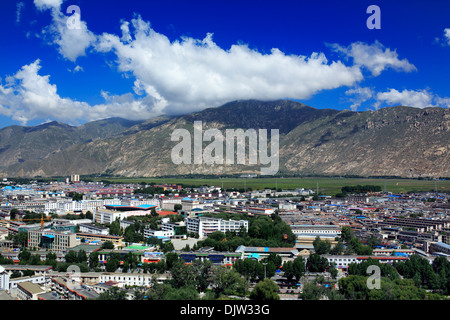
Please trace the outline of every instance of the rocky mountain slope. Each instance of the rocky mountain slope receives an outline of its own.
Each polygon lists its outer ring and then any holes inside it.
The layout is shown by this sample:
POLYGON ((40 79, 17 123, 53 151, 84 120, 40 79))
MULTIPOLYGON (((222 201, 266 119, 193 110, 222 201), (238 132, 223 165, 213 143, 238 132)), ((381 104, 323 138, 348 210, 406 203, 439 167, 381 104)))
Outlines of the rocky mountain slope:
MULTIPOLYGON (((200 112, 172 118, 162 117, 139 123, 122 122, 116 119, 103 125, 89 123, 80 127, 71 127, 58 123, 52 123, 41 126, 28 128, 14 126, 0 130, 0 173, 4 176, 66 176, 72 174, 88 174, 107 173, 124 176, 150 176, 188 174, 211 174, 260 173, 261 165, 174 164, 171 157, 172 148, 179 143, 171 140, 172 132, 179 127, 192 131, 194 121, 202 121, 204 130, 215 127, 225 134, 225 129, 279 129, 280 134, 279 155, 279 174, 303 174, 418 177, 423 176, 450 177, 450 109, 434 108, 420 109, 401 106, 380 109, 376 111, 357 112, 328 109, 316 109, 297 102, 287 100, 267 101, 246 100, 230 102, 221 107, 207 109, 200 112)), ((211 142, 204 142, 203 147, 207 146, 211 142)))

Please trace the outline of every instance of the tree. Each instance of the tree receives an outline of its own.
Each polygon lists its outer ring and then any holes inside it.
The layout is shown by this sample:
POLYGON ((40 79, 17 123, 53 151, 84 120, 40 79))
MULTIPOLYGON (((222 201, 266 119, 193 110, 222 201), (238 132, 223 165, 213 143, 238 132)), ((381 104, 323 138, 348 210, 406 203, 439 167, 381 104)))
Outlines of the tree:
POLYGON ((170 241, 167 242, 162 245, 162 251, 165 253, 170 252, 174 250, 174 246, 172 242, 170 241))
POLYGON ((98 267, 99 263, 99 253, 95 251, 94 251, 89 254, 89 266, 94 269, 98 267))
POLYGON ((112 257, 110 256, 105 266, 107 272, 114 272, 118 269, 119 265, 119 261, 116 257, 112 257))
POLYGON ((127 300, 126 294, 126 290, 121 289, 117 287, 112 287, 105 292, 101 293, 98 299, 99 300, 127 300))
POLYGON ((321 298, 323 296, 324 292, 323 287, 319 287, 318 283, 315 281, 309 281, 304 284, 301 296, 303 300, 317 300, 321 298))
POLYGON ((13 240, 14 244, 19 245, 22 247, 26 247, 28 242, 28 233, 25 231, 19 231, 13 238, 13 240))
POLYGON ((77 263, 78 261, 78 257, 76 252, 74 251, 69 251, 65 256, 65 261, 68 263, 77 263))
POLYGON ((374 235, 371 235, 367 237, 367 245, 374 249, 378 246, 381 245, 381 240, 374 235))
POLYGON ((333 262, 331 265, 330 263, 330 267, 329 270, 330 274, 333 279, 337 279, 336 278, 338 274, 338 270, 333 262))
POLYGON ((341 239, 346 242, 348 242, 354 237, 352 228, 351 227, 343 226, 341 230, 341 239))
POLYGON ((275 265, 277 269, 282 265, 282 258, 277 254, 273 252, 267 256, 267 257, 263 259, 263 261, 268 262, 270 262, 274 264, 275 265))
POLYGON ((27 249, 22 249, 18 255, 18 259, 20 260, 20 264, 28 264, 31 258, 31 252, 27 249))
POLYGON ((112 241, 106 241, 102 244, 101 249, 114 249, 114 245, 112 241))
POLYGON ((211 282, 213 286, 213 291, 215 294, 216 299, 223 293, 227 294, 231 294, 233 290, 234 290, 238 287, 240 277, 239 273, 232 269, 227 269, 221 266, 214 266, 212 269, 213 274, 211 282))
POLYGON ((77 254, 77 262, 80 263, 86 263, 88 259, 87 256, 86 252, 83 250, 79 250, 77 254))
POLYGON ((179 260, 179 258, 178 254, 171 252, 170 252, 165 255, 167 270, 171 270, 173 265, 179 260))
POLYGON ((299 281, 302 276, 304 275, 305 271, 305 264, 306 266, 305 260, 303 257, 299 256, 295 258, 293 262, 293 276, 295 277, 296 281, 299 281))
POLYGON ((279 288, 278 286, 273 280, 269 279, 264 279, 256 284, 250 294, 250 299, 255 300, 279 300, 279 297, 278 292, 279 288))
POLYGON ((178 212, 178 210, 182 210, 182 205, 180 204, 175 204, 174 207, 174 212, 178 212))
POLYGON ((120 227, 120 222, 116 220, 111 223, 109 227, 109 232, 112 236, 113 235, 121 236, 123 233, 120 227))
POLYGON ((334 255, 340 255, 344 250, 344 246, 341 240, 339 239, 338 243, 332 248, 330 249, 329 254, 334 255))
POLYGON ((317 254, 326 254, 330 251, 331 247, 331 242, 328 240, 321 240, 319 236, 316 236, 315 240, 313 242, 314 249, 317 254))
POLYGON ((14 208, 10 210, 10 219, 12 220, 16 219, 16 216, 19 212, 19 210, 15 208, 14 208))
POLYGON ((307 267, 308 271, 313 272, 324 272, 329 266, 329 264, 328 259, 317 254, 311 254, 308 259, 307 262, 307 267))
POLYGON ((87 220, 88 219, 93 220, 93 215, 91 211, 87 211, 85 216, 87 220))

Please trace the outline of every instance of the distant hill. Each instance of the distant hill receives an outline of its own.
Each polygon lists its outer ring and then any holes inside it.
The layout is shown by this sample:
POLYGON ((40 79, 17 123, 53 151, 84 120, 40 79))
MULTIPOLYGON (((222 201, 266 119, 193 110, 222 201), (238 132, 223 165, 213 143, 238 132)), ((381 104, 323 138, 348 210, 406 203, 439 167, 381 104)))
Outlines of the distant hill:
POLYGON ((229 128, 280 129, 280 174, 358 175, 363 176, 399 176, 410 177, 431 176, 435 177, 450 176, 450 110, 439 108, 420 109, 402 106, 383 108, 376 111, 354 112, 346 110, 316 109, 297 102, 286 100, 269 101, 245 100, 231 102, 217 108, 210 108, 199 112, 176 117, 162 117, 136 123, 118 118, 97 121, 74 127, 55 122, 35 127, 12 126, 0 130, 0 173, 4 176, 66 176, 74 173, 87 174, 107 173, 125 176, 150 176, 186 174, 212 174, 259 173, 260 165, 175 165, 171 160, 171 150, 177 143, 170 140, 172 132, 177 128, 185 128, 192 131, 193 121, 202 121, 204 130, 211 128, 223 129, 229 128))

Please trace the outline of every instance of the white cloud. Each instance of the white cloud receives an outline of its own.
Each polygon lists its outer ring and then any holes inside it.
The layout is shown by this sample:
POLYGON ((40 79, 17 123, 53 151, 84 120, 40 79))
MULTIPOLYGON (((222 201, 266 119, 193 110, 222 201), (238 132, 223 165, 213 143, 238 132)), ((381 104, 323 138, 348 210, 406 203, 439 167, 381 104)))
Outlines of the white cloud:
POLYGON ((337 52, 344 54, 345 57, 352 58, 355 65, 366 67, 374 76, 378 76, 383 71, 389 68, 393 68, 394 70, 407 72, 416 71, 416 67, 405 59, 400 60, 396 51, 385 47, 376 40, 373 44, 369 45, 362 42, 356 42, 351 44, 347 47, 344 47, 338 44, 334 44, 328 45, 337 52))
POLYGON ((444 35, 446 39, 448 45, 450 45, 450 28, 446 28, 445 30, 444 28, 444 35))
POLYGON ((387 103, 389 105, 401 105, 414 107, 418 108, 435 107, 442 107, 447 108, 450 104, 450 98, 443 98, 430 92, 427 90, 409 90, 405 89, 401 91, 395 89, 391 89, 384 92, 379 92, 376 97, 378 101, 387 103))
POLYGON ((31 120, 36 119, 52 119, 62 121, 71 124, 77 124, 83 122, 112 117, 120 117, 134 120, 151 118, 158 112, 155 108, 156 102, 150 97, 146 97, 137 99, 131 94, 117 95, 113 95, 103 92, 102 95, 106 103, 92 106, 85 102, 81 102, 62 97, 58 94, 56 85, 51 84, 49 75, 42 76, 38 74, 41 68, 40 60, 37 60, 32 63, 24 66, 14 75, 6 78, 6 84, 0 84, 0 114, 10 117, 24 125, 31 120))
POLYGON ((25 5, 25 3, 23 2, 18 2, 16 5, 16 23, 20 23, 23 9, 24 9, 25 5))
POLYGON ((49 117, 61 120, 73 120, 82 116, 82 110, 86 108, 87 104, 60 97, 57 93, 56 85, 50 85, 49 76, 41 76, 37 74, 40 69, 40 59, 28 65, 23 66, 14 76, 8 78, 6 87, 2 87, 2 91, 0 95, 0 113, 9 116, 14 120, 20 121, 22 124, 26 124, 30 119, 49 117))
POLYGON ((350 109, 353 111, 357 111, 357 110, 361 105, 361 104, 370 99, 373 97, 374 93, 372 89, 367 87, 358 87, 360 86, 353 88, 346 91, 345 94, 352 97, 348 99, 352 104, 351 103, 350 109))
POLYGON ((43 30, 43 35, 50 39, 50 42, 58 46, 59 53, 65 58, 74 62, 81 56, 85 56, 87 50, 96 40, 95 35, 89 30, 88 30, 86 22, 81 19, 81 14, 77 12, 72 12, 68 15, 66 15, 59 9, 63 0, 35 0, 36 7, 42 11, 51 9, 52 23, 43 30), (76 22, 76 27, 69 26, 68 22, 76 22))
POLYGON ((148 23, 139 17, 132 20, 130 27, 128 22, 122 23, 122 37, 106 33, 100 36, 96 48, 99 52, 112 52, 116 54, 119 71, 133 74, 148 95, 152 96, 158 101, 167 101, 166 113, 183 113, 220 105, 231 100, 256 98, 263 100, 285 98, 307 99, 321 90, 333 89, 343 86, 350 86, 363 79, 362 73, 358 67, 348 67, 339 61, 329 63, 324 53, 314 53, 309 56, 287 55, 277 49, 272 49, 271 54, 263 54, 244 45, 234 45, 227 50, 221 48, 212 40, 212 33, 201 40, 185 37, 178 41, 171 42, 167 37, 153 30, 148 23), (135 31, 130 31, 131 26, 135 31))
POLYGON ((64 0, 34 0, 34 3, 36 7, 40 10, 53 9, 59 9, 63 1, 64 0))

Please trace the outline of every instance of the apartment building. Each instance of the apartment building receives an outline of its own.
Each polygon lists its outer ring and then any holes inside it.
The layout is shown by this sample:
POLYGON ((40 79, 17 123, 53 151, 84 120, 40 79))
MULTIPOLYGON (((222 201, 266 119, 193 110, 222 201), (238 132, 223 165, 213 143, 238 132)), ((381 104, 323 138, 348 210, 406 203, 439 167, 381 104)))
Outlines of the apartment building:
POLYGON ((98 298, 99 294, 93 290, 84 286, 79 285, 78 283, 72 279, 63 277, 56 277, 51 279, 52 283, 51 289, 66 300, 94 300, 98 298))
POLYGON ((225 233, 227 231, 234 231, 238 233, 241 227, 244 227, 247 232, 248 230, 248 220, 224 220, 219 218, 205 217, 198 217, 196 218, 186 218, 185 221, 188 233, 192 232, 199 234, 200 237, 205 237, 212 233, 216 231, 220 231, 225 233))
POLYGON ((327 258, 330 263, 334 263, 337 268, 345 272, 348 268, 351 263, 360 263, 369 259, 377 260, 381 263, 387 263, 391 264, 395 262, 406 261, 409 257, 399 256, 370 256, 348 255, 321 255, 326 258, 327 258))
POLYGON ((77 238, 76 234, 68 231, 53 231, 43 229, 45 230, 28 230, 28 248, 43 248, 53 252, 59 252, 67 250, 69 248, 74 247, 80 244, 80 240, 77 238))

